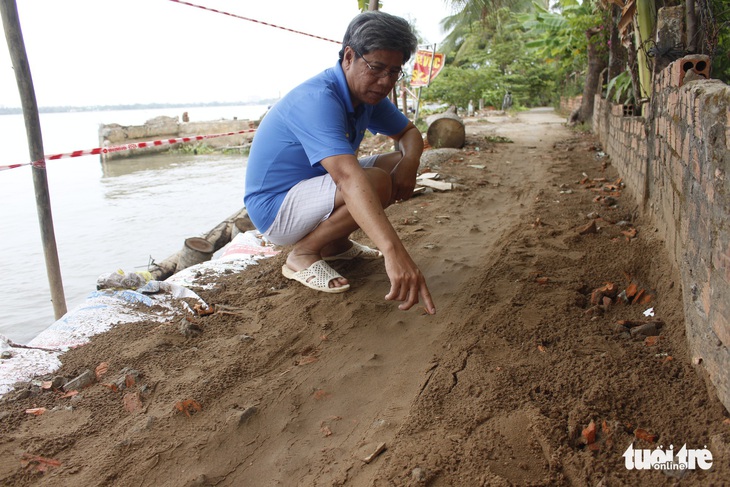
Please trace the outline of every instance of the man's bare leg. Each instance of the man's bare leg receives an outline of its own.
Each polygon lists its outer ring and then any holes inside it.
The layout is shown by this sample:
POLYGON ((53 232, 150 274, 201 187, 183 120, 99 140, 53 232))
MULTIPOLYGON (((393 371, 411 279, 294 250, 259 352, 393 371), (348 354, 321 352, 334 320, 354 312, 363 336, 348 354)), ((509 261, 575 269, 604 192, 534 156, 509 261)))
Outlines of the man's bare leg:
MULTIPOLYGON (((352 245, 349 238, 351 233, 358 229, 356 224, 354 229, 341 238, 332 240, 329 244, 322 248, 320 253, 322 257, 327 257, 340 254, 350 249, 352 245)), ((389 175, 403 156, 399 151, 379 155, 373 167, 381 169, 389 175)), ((379 193, 383 207, 386 208, 392 203, 392 198, 388 196, 387 200, 383 200, 384 195, 379 193)), ((338 203, 344 205, 344 201, 338 203)), ((338 205, 337 200, 335 205, 338 205)))
MULTIPOLYGON (((353 219, 344 203, 344 200, 338 189, 335 199, 335 208, 329 218, 318 225, 312 232, 296 243, 287 257, 286 264, 292 270, 299 271, 307 268, 324 256, 335 255, 348 249, 351 245, 349 241, 349 235, 359 228, 358 224, 353 219)), ((384 207, 389 203, 392 188, 390 175, 380 168, 366 168, 365 172, 376 191, 384 207)), ((338 287, 348 284, 347 279, 342 278, 330 281, 330 287, 338 287)))

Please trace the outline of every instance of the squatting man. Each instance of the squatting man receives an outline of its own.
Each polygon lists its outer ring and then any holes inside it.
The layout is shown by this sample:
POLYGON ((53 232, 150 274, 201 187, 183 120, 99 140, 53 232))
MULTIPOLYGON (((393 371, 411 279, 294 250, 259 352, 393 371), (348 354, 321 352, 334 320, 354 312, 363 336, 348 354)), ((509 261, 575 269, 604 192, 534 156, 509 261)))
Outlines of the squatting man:
POLYGON ((369 11, 358 15, 348 25, 336 65, 301 84, 276 103, 263 119, 254 137, 247 164, 244 202, 252 222, 269 241, 277 245, 292 246, 282 270, 283 275, 315 290, 331 293, 345 292, 350 288, 350 283, 327 263, 334 260, 383 259, 391 287, 384 299, 400 301, 399 309, 408 310, 421 300, 428 313, 435 314, 435 307, 424 277, 387 218, 384 209, 396 201, 407 200, 412 195, 423 146, 422 134, 387 97, 403 74, 402 68, 417 48, 417 40, 410 26, 404 19, 380 11, 369 11), (397 142, 398 151, 357 159, 356 154, 366 130, 387 135, 397 142), (371 248, 351 240, 349 235, 361 228, 376 246, 371 248))

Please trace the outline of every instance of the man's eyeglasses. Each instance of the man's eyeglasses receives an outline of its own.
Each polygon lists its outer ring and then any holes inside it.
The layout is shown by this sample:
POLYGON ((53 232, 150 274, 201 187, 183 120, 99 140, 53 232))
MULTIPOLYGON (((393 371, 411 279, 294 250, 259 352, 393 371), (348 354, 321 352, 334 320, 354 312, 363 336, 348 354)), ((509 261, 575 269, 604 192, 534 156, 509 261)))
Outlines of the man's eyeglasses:
POLYGON ((364 61, 366 65, 369 69, 371 75, 377 78, 383 78, 388 77, 392 80, 397 81, 402 79, 405 74, 402 69, 394 70, 389 70, 385 67, 372 66, 358 51, 353 48, 353 51, 364 61))

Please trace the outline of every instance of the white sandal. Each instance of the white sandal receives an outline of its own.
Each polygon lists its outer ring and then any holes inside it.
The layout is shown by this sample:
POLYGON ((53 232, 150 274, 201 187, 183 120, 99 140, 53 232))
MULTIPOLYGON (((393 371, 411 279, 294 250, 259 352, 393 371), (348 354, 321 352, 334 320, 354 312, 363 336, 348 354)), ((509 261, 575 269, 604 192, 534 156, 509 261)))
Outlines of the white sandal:
POLYGON ((343 277, 323 260, 319 260, 304 270, 298 271, 294 271, 286 265, 282 266, 282 273, 286 278, 295 280, 308 287, 315 290, 328 293, 341 293, 346 291, 350 288, 349 284, 337 287, 329 287, 329 283, 334 279, 343 277))

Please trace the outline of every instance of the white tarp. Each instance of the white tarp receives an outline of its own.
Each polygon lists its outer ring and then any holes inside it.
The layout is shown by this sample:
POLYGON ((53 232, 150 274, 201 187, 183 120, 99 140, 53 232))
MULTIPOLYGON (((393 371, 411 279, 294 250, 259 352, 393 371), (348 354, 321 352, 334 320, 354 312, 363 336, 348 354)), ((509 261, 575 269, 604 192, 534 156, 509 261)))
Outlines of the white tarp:
MULTIPOLYGON (((189 298, 198 301, 204 308, 208 305, 188 287, 213 287, 215 282, 211 277, 231 270, 240 271, 260 259, 275 255, 279 252, 267 243, 253 230, 238 235, 219 252, 220 256, 213 260, 190 267, 172 276, 165 281, 148 280, 143 286, 133 289, 103 289, 91 292, 82 304, 71 310, 24 346, 16 345, 0 334, 0 396, 11 390, 16 382, 26 382, 36 376, 52 373, 61 366, 61 355, 64 351, 87 343, 92 336, 118 325, 142 321, 166 322, 181 317, 183 313, 192 311, 187 303, 180 298, 189 298), (204 280, 210 284, 200 285, 195 282, 204 280)), ((141 284, 132 274, 118 273, 125 278, 115 282, 134 282, 141 284)), ((101 275, 99 282, 106 281, 114 274, 101 275)))

